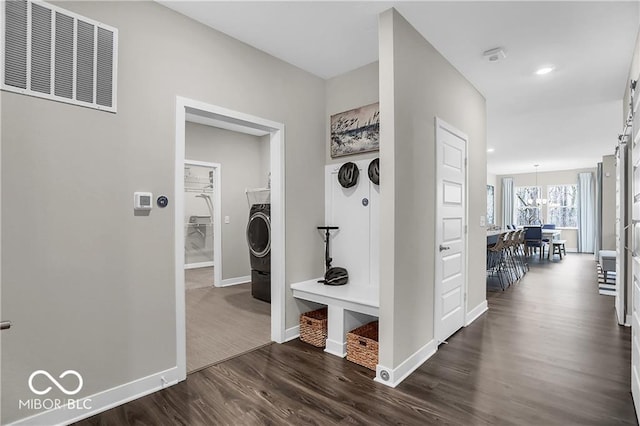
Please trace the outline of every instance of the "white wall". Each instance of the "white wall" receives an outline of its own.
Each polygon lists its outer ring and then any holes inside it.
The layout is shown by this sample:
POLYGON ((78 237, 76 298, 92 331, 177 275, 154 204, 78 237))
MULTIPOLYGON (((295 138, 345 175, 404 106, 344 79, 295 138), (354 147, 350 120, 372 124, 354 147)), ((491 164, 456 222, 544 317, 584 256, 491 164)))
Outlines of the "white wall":
POLYGON ((395 370, 404 362, 415 362, 414 354, 420 357, 422 349, 434 344, 434 272, 435 246, 435 118, 439 117, 468 135, 468 221, 468 311, 480 306, 486 301, 485 259, 486 253, 486 228, 478 222, 486 211, 486 106, 483 96, 395 10, 390 9, 379 16, 381 137, 380 156, 381 173, 380 198, 381 209, 380 302, 380 365, 395 370))
MULTIPOLYGON (((46 369, 54 375, 71 368, 84 375, 84 387, 76 397, 80 398, 108 390, 166 370, 176 371, 176 294, 175 290, 173 208, 155 209, 147 216, 133 215, 133 191, 144 190, 167 195, 171 204, 174 200, 175 113, 176 96, 183 96, 285 124, 286 198, 286 284, 314 278, 322 274, 322 245, 317 243, 316 225, 324 220, 325 108, 325 81, 152 2, 56 2, 64 8, 119 28, 118 113, 114 114, 5 92, 2 96, 2 315, 15 325, 2 335, 2 424, 34 414, 31 410, 18 410, 18 400, 33 397, 25 383, 33 370, 46 369)), ((300 311, 288 288, 286 292, 286 327, 297 325, 300 311)), ((53 391, 51 397, 65 397, 61 392, 53 391)))
MULTIPOLYGON (((359 176, 358 183, 350 188, 345 188, 339 183, 338 178, 339 165, 327 165, 325 169, 325 196, 326 202, 325 225, 330 226, 338 226, 339 229, 331 232, 331 251, 330 255, 333 259, 332 266, 338 266, 345 267, 349 274, 349 285, 361 287, 370 287, 377 292, 379 287, 379 247, 380 243, 379 232, 380 227, 379 220, 380 203, 379 198, 379 186, 372 183, 367 174, 370 159, 355 161, 359 169, 359 176), (361 202, 365 199, 369 200, 366 205, 361 202)), ((320 231, 318 235, 323 236, 325 231, 320 231)))
MULTIPOLYGON (((266 187, 268 178, 268 169, 263 171, 265 162, 263 155, 269 158, 269 144, 260 137, 199 124, 187 123, 186 132, 185 157, 189 159, 217 163, 221 164, 221 180, 222 252, 222 280, 250 276, 251 272, 248 247, 246 241, 246 228, 249 216, 249 208, 245 192, 246 188, 266 187), (223 219, 229 217, 229 224, 223 219)), ((204 200, 198 200, 204 205, 204 200)))
POLYGON ((379 65, 377 61, 339 76, 326 80, 326 164, 341 163, 349 161, 355 161, 363 159, 372 159, 380 156, 378 151, 339 157, 332 159, 330 155, 330 142, 331 138, 330 125, 330 116, 356 108, 378 102, 379 98, 379 73, 378 69, 379 65))

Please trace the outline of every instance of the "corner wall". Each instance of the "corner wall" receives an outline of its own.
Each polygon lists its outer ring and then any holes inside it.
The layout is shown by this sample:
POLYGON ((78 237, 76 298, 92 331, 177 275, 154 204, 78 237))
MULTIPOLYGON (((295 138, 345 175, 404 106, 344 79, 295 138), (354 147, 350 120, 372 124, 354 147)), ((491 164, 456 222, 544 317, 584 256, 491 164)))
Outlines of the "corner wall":
POLYGON ((331 116, 349 110, 374 103, 379 101, 379 64, 377 61, 326 81, 326 164, 337 164, 349 161, 355 161, 365 159, 372 159, 380 156, 378 151, 339 157, 332 159, 330 153, 331 140, 330 121, 331 116))
MULTIPOLYGON (((430 348, 435 349, 433 322, 435 238, 435 118, 439 117, 468 135, 468 280, 467 313, 486 303, 485 259, 486 253, 486 228, 480 225, 480 217, 486 214, 486 109, 484 97, 395 10, 390 9, 379 16, 381 137, 380 162, 382 179, 380 187, 381 209, 380 324, 380 365, 393 370, 395 374, 402 376, 408 363, 419 364, 427 357, 430 348)), ((402 378, 392 377, 393 382, 402 378)))
MULTIPOLYGON (((2 192, 2 315, 15 325, 2 335, 2 425, 38 413, 34 410, 18 409, 18 400, 32 397, 26 382, 34 370, 45 369, 55 376, 68 369, 78 370, 84 377, 84 386, 76 399, 117 390, 115 399, 133 396, 120 386, 136 384, 136 395, 164 386, 160 375, 170 383, 176 378, 176 299, 175 292, 173 208, 154 208, 148 216, 133 215, 133 192, 142 190, 169 196, 170 207, 175 200, 174 175, 176 96, 182 96, 285 124, 286 198, 286 325, 293 328, 298 322, 299 311, 287 284, 321 276, 323 251, 315 227, 324 220, 325 82, 321 79, 185 17, 154 2, 55 2, 58 6, 119 28, 118 113, 114 114, 2 91, 2 192)), ((66 395, 54 389, 48 396, 62 398, 66 395)), ((61 423, 40 419, 39 424, 61 423)))

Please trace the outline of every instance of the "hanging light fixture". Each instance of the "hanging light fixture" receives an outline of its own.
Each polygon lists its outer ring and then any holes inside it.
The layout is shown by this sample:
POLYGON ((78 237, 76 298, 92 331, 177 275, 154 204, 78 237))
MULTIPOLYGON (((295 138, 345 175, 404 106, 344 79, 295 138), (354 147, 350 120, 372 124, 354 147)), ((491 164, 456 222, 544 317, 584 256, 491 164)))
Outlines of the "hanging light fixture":
MULTIPOLYGON (((545 198, 540 198, 540 197, 535 200, 535 204, 538 208, 539 207, 542 205, 546 205, 547 203, 547 199, 545 198)), ((536 187, 538 190, 538 170, 539 164, 535 164, 534 166, 536 170, 535 175, 536 173, 536 177, 535 179, 536 183, 536 187)), ((538 194, 538 196, 540 195, 542 194, 538 194)))

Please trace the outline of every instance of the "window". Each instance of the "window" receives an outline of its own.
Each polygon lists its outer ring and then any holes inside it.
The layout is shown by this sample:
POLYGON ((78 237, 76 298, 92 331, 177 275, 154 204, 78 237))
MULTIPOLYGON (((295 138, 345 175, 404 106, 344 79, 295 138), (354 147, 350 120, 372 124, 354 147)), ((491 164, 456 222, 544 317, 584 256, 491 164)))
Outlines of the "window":
POLYGON ((495 207, 495 193, 494 189, 495 189, 493 185, 487 185, 487 213, 486 220, 487 224, 495 224, 494 205, 495 207))
POLYGON ((577 185, 572 184, 570 185, 550 185, 548 188, 548 223, 553 223, 558 227, 577 228, 577 207, 576 203, 577 193, 577 185))
POLYGON ((515 215, 515 224, 519 226, 536 224, 540 224, 541 210, 536 204, 536 200, 540 198, 539 194, 541 193, 540 188, 541 187, 534 186, 530 187, 516 187, 515 192, 516 198, 514 203, 515 207, 514 211, 515 215))

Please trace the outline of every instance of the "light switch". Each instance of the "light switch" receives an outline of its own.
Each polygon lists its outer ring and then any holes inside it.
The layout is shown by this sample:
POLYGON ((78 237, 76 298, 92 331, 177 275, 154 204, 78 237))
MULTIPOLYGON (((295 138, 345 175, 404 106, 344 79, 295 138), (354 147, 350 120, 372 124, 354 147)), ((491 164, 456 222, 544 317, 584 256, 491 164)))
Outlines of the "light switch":
POLYGON ((224 218, 224 222, 225 224, 229 224, 230 222, 230 218, 229 216, 225 216, 224 218))
POLYGON ((484 215, 481 215, 480 218, 480 226, 482 227, 486 226, 486 219, 484 215))

